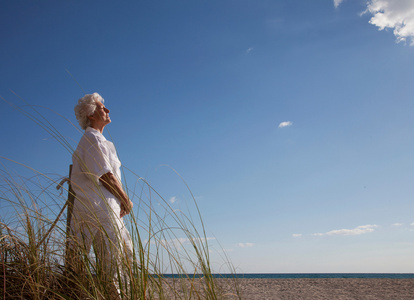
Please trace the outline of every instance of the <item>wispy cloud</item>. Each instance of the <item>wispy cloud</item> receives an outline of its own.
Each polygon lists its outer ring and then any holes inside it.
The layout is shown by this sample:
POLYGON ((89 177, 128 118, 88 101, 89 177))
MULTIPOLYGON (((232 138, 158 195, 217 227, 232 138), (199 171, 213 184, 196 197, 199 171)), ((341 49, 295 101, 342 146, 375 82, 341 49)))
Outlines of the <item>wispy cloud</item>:
POLYGON ((237 246, 241 248, 253 247, 254 244, 252 243, 238 243, 237 246))
POLYGON ((344 1, 342 0, 333 0, 334 6, 335 8, 339 8, 337 7, 344 1))
POLYGON ((414 222, 410 224, 410 226, 414 226, 414 222))
POLYGON ((292 237, 297 238, 302 236, 302 234, 292 234, 292 237))
POLYGON ((169 202, 173 204, 174 203, 177 201, 177 198, 174 196, 170 198, 169 201, 169 202))
POLYGON ((391 225, 394 226, 398 227, 404 225, 401 223, 395 223, 391 225))
POLYGON ((338 235, 357 235, 369 233, 374 231, 378 226, 379 225, 363 225, 357 227, 353 229, 342 229, 334 230, 324 233, 315 233, 312 235, 317 236, 322 236, 329 235, 327 236, 338 235))
POLYGON ((280 128, 288 127, 293 125, 294 124, 290 121, 283 121, 285 122, 281 122, 278 126, 280 128))
POLYGON ((255 48, 251 47, 247 49, 246 52, 248 54, 255 48))

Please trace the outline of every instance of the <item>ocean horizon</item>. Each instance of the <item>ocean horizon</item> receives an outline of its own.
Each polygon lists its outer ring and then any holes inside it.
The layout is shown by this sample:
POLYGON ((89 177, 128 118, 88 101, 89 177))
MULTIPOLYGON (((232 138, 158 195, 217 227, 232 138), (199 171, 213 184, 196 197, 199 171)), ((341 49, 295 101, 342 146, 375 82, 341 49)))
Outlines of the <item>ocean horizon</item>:
MULTIPOLYGON (((389 279, 414 279, 414 273, 239 273, 237 274, 211 274, 216 278, 234 278, 257 279, 291 279, 308 278, 312 279, 323 278, 363 278, 382 279, 380 278, 389 279)), ((167 278, 194 277, 203 277, 203 274, 189 274, 185 275, 179 274, 163 274, 163 276, 167 278)))

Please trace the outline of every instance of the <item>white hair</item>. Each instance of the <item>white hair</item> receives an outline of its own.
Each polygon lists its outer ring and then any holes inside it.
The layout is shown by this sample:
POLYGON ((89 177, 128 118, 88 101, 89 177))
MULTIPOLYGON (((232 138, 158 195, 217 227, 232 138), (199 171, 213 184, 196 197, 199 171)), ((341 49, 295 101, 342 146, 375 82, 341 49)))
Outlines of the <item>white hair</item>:
POLYGON ((95 111, 96 107, 96 101, 98 101, 102 103, 104 103, 104 99, 97 93, 92 93, 94 94, 87 94, 83 97, 78 100, 78 104, 76 105, 74 109, 76 118, 78 121, 82 129, 86 130, 86 128, 90 126, 90 121, 88 117, 92 115, 95 111))

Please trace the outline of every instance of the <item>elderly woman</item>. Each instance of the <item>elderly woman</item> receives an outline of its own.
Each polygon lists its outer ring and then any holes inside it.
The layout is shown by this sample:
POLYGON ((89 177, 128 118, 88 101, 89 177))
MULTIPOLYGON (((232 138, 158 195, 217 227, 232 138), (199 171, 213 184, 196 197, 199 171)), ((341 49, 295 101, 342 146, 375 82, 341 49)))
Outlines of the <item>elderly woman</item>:
POLYGON ((73 247, 81 247, 88 254, 93 244, 97 259, 101 263, 99 267, 109 276, 116 280, 122 264, 126 262, 132 262, 132 242, 128 231, 125 226, 122 217, 131 212, 133 205, 123 188, 121 182, 120 162, 113 144, 105 139, 102 134, 104 127, 110 123, 109 110, 104 105, 104 99, 97 93, 84 95, 79 101, 75 108, 76 117, 80 125, 85 131, 72 158, 73 162, 71 181, 72 187, 76 195, 76 199, 73 206, 73 213, 71 228, 73 236, 72 243, 73 247))

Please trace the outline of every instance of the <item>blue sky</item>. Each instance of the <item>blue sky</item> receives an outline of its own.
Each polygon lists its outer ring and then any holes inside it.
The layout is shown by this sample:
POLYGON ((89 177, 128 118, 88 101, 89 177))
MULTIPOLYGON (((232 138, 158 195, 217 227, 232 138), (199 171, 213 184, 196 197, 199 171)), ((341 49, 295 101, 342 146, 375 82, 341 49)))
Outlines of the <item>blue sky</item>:
MULTIPOLYGON (((269 0, 125 1, 121 4, 110 1, 3 1, 0 5, 0 97, 18 105, 23 103, 11 90, 31 104, 42 106, 40 110, 75 147, 81 134, 52 110, 75 123, 73 107, 84 92, 66 71, 70 72, 86 93, 98 92, 103 96, 113 122, 103 132, 114 140, 123 164, 148 180, 177 208, 185 206, 189 197, 179 179, 166 165, 176 169, 188 183, 199 204, 209 237, 217 239, 240 272, 414 272, 414 185, 413 96, 414 54, 414 5, 408 0, 347 0, 343 1, 269 0)), ((72 156, 42 129, 1 101, 1 136, 0 155, 26 164, 44 173, 65 175, 72 156)))

